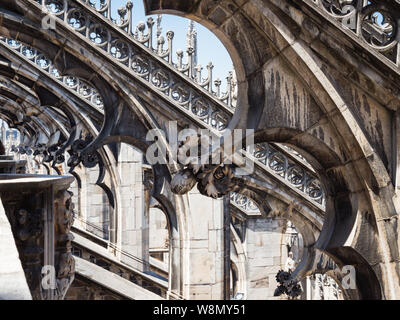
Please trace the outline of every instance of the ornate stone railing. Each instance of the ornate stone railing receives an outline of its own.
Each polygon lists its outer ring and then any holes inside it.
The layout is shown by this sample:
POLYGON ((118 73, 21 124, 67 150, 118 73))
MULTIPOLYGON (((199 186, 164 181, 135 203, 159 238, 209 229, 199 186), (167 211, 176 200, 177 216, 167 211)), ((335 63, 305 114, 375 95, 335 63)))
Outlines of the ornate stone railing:
MULTIPOLYGON (((75 31, 84 35, 97 45, 100 50, 105 50, 124 67, 130 67, 133 72, 132 76, 138 76, 150 83, 154 89, 169 97, 170 102, 184 108, 195 119, 200 120, 207 126, 219 132, 224 130, 232 117, 234 110, 225 107, 215 99, 210 99, 210 94, 204 91, 199 92, 194 85, 178 79, 177 73, 171 70, 170 66, 164 64, 158 60, 154 51, 138 50, 134 43, 117 37, 120 33, 114 30, 116 25, 110 26, 110 31, 105 23, 101 24, 90 18, 90 12, 83 16, 84 22, 78 19, 74 12, 83 12, 83 6, 69 6, 68 0, 44 0, 37 0, 40 4, 44 3, 53 11, 55 15, 67 22, 75 31), (96 35, 100 34, 98 30, 91 35, 90 30, 99 27, 107 33, 107 39, 115 39, 111 41, 95 43, 96 35), (117 54, 118 41, 122 41, 127 47, 127 56, 117 54), (76 22, 81 21, 81 28, 76 28, 76 22), (55 3, 59 3, 56 9, 52 9, 55 3)), ((284 183, 315 204, 323 210, 325 206, 325 198, 320 182, 312 171, 311 166, 304 165, 304 158, 298 155, 301 161, 290 156, 291 152, 282 149, 278 150, 267 143, 258 145, 252 158, 267 171, 284 183)), ((85 82, 75 77, 68 76, 62 77, 47 58, 35 49, 12 40, 2 39, 7 45, 51 75, 82 97, 91 102, 91 104, 101 111, 103 107, 100 95, 96 90, 85 82)), ((150 37, 146 40, 151 44, 150 37)))
POLYGON ((284 154, 283 149, 278 150, 277 148, 267 143, 256 144, 254 156, 259 162, 263 164, 263 168, 284 180, 293 188, 297 190, 313 202, 318 203, 321 209, 325 207, 325 196, 322 188, 321 183, 314 173, 310 169, 310 167, 300 163, 292 157, 290 157, 284 154))
MULTIPOLYGON (((254 155, 255 160, 261 164, 262 168, 284 181, 291 187, 296 190, 306 198, 317 205, 319 209, 325 210, 325 196, 320 181, 316 176, 310 164, 299 154, 295 150, 283 145, 276 147, 267 143, 256 144, 254 155)), ((232 192, 231 195, 231 203, 246 213, 253 214, 260 211, 254 201, 248 197, 241 194, 232 192)))
MULTIPOLYGON (((220 89, 220 81, 216 80, 214 92, 212 77, 213 64, 207 65, 208 73, 207 79, 202 79, 200 66, 194 66, 193 51, 188 47, 185 63, 183 51, 178 51, 175 63, 173 57, 173 31, 167 31, 167 48, 164 47, 166 40, 161 34, 157 34, 157 44, 153 43, 153 31, 154 22, 151 18, 134 26, 132 20, 132 2, 119 9, 117 20, 111 17, 111 0, 35 0, 41 5, 43 10, 62 20, 74 30, 87 38, 97 47, 112 56, 115 61, 133 71, 133 74, 148 82, 150 86, 167 96, 170 100, 184 108, 197 118, 219 131, 224 130, 233 112, 230 108, 234 103, 235 84, 232 76, 228 77, 228 91, 222 95, 220 89), (229 108, 225 108, 215 101, 223 102, 229 108), (177 74, 183 75, 183 80, 177 74), (189 80, 190 86, 184 79, 189 80), (202 94, 197 91, 200 87, 202 94)), ((383 58, 398 70, 400 63, 399 44, 397 40, 398 26, 398 11, 392 10, 396 5, 393 1, 385 3, 376 1, 356 0, 302 0, 362 44, 366 44, 370 51, 383 58)), ((283 152, 268 152, 264 151, 255 153, 255 158, 265 165, 270 171, 279 176, 315 202, 324 205, 324 196, 319 180, 302 166, 289 161, 283 152)), ((87 94, 94 89, 78 79, 71 77, 63 77, 62 81, 79 93, 87 94)), ((37 55, 33 58, 44 70, 49 63, 44 56, 37 55)), ((98 94, 93 93, 94 103, 98 108, 101 104, 98 94)), ((48 72, 54 72, 57 78, 58 72, 50 67, 48 72)), ((21 51, 33 53, 25 47, 21 47, 21 51)), ((263 149, 267 144, 258 149, 263 149)))
MULTIPOLYGON (((303 157, 292 149, 286 147, 288 150, 277 149, 266 143, 256 145, 254 156, 255 160, 259 161, 268 172, 283 179, 290 186, 299 191, 311 201, 317 203, 322 209, 324 206, 324 195, 319 181, 312 172, 311 166, 307 167, 299 163, 299 160, 306 161, 303 157), (285 152, 293 154, 299 158, 297 161, 285 155, 285 152)), ((21 55, 54 77, 69 89, 88 101, 102 112, 103 107, 99 93, 92 87, 82 80, 71 76, 60 76, 58 72, 46 57, 35 49, 10 39, 0 38, 9 48, 13 49, 21 55)), ((235 195, 232 199, 236 205, 247 211, 255 211, 255 204, 249 199, 241 195, 235 195)))
POLYGON ((47 13, 49 17, 61 19, 72 31, 87 39, 91 45, 104 52, 128 74, 156 91, 160 92, 162 96, 202 122, 220 131, 225 129, 233 112, 234 86, 233 74, 230 74, 228 81, 232 89, 222 95, 219 81, 215 93, 212 88, 212 66, 209 64, 209 80, 201 81, 201 75, 192 64, 193 50, 188 50, 188 63, 183 63, 183 55, 179 54, 177 64, 172 61, 172 46, 173 32, 166 32, 169 40, 169 49, 164 49, 161 35, 159 38, 157 48, 153 48, 153 27, 154 23, 150 17, 147 22, 147 30, 145 34, 146 24, 140 22, 137 28, 137 32, 132 32, 131 22, 132 18, 132 6, 129 2, 123 9, 118 10, 120 18, 116 20, 111 19, 109 1, 102 1, 98 6, 93 2, 70 0, 28 0, 34 5, 39 6, 43 12, 47 13), (127 13, 129 18, 125 18, 127 13))
POLYGON ((243 212, 252 214, 259 213, 260 211, 254 201, 248 197, 239 193, 232 192, 230 195, 231 204, 243 211, 243 212))
POLYGON ((184 75, 186 79, 194 83, 215 98, 230 108, 234 108, 236 104, 236 82, 233 72, 228 73, 227 80, 226 92, 222 92, 222 82, 219 78, 213 81, 213 70, 214 66, 211 61, 206 65, 207 73, 206 79, 202 75, 203 66, 194 64, 195 48, 188 47, 185 53, 182 49, 176 50, 176 57, 173 51, 173 44, 174 32, 169 30, 164 37, 159 29, 154 34, 154 20, 150 16, 146 22, 141 21, 135 26, 133 22, 133 4, 129 1, 122 7, 117 10, 117 19, 112 18, 111 11, 111 0, 79 0, 75 1, 59 0, 35 0, 43 6, 43 10, 63 20, 76 31, 86 36, 100 48, 112 55, 117 61, 131 68, 136 73, 161 88, 166 90, 166 84, 171 78, 153 66, 148 59, 135 50, 138 46, 147 50, 167 63, 175 70, 184 75), (94 19, 95 16, 101 17, 102 21, 106 21, 110 24, 100 23, 94 19), (115 33, 114 27, 123 33, 115 33))
MULTIPOLYGON (((69 89, 73 91, 83 98, 91 103, 95 107, 102 112, 104 107, 101 96, 96 89, 83 80, 72 76, 60 76, 59 72, 45 55, 36 49, 11 39, 0 37, 0 41, 4 42, 9 48, 13 49, 21 56, 38 66, 43 70, 59 81, 69 89)), ((222 111, 218 110, 217 105, 213 104, 202 97, 201 94, 195 93, 188 87, 184 87, 185 83, 181 83, 182 87, 178 88, 177 85, 171 92, 172 98, 169 100, 174 104, 187 110, 189 115, 194 117, 217 131, 223 131, 231 119, 233 112, 226 109, 222 111), (181 89, 189 92, 186 100, 181 89)), ((152 56, 149 52, 148 56, 152 56)))
POLYGON ((6 44, 9 48, 13 49, 21 55, 28 60, 32 62, 48 73, 68 88, 76 93, 81 97, 86 100, 92 105, 98 109, 103 110, 103 104, 102 99, 100 95, 97 90, 84 81, 76 77, 68 76, 61 76, 58 71, 51 62, 45 55, 41 53, 37 50, 33 48, 11 39, 0 37, 0 41, 6 44))
POLYGON ((366 48, 377 55, 381 59, 387 62, 392 68, 398 72, 400 71, 400 51, 398 39, 398 33, 400 14, 400 3, 396 1, 344 0, 302 0, 307 4, 330 21, 339 28, 361 44, 366 45, 366 48))
POLYGON ((194 57, 196 48, 190 47, 185 52, 179 48, 176 52, 176 61, 174 62, 173 44, 174 32, 170 30, 166 32, 166 41, 160 30, 157 30, 156 39, 156 44, 153 38, 154 32, 153 28, 154 24, 153 18, 149 17, 146 22, 141 21, 134 27, 133 20, 133 2, 127 1, 125 6, 118 9, 118 18, 114 20, 111 16, 111 4, 112 0, 79 0, 93 8, 98 12, 132 37, 137 42, 143 45, 149 49, 156 55, 162 58, 171 65, 175 69, 184 74, 190 79, 216 97, 221 101, 230 107, 235 107, 236 102, 235 91, 237 84, 231 71, 226 78, 227 82, 227 91, 222 94, 221 89, 222 80, 217 79, 213 82, 213 70, 214 66, 212 62, 209 62, 206 67, 207 71, 207 77, 203 78, 202 72, 203 68, 200 64, 195 64, 194 57), (164 48, 165 42, 167 42, 166 48, 164 48), (213 84, 215 88, 214 92, 213 84))
POLYGON ((283 145, 279 144, 279 147, 283 148, 285 152, 289 153, 291 155, 296 158, 297 161, 301 161, 302 162, 307 166, 313 171, 312 167, 311 166, 303 156, 299 153, 293 149, 285 145, 283 145))

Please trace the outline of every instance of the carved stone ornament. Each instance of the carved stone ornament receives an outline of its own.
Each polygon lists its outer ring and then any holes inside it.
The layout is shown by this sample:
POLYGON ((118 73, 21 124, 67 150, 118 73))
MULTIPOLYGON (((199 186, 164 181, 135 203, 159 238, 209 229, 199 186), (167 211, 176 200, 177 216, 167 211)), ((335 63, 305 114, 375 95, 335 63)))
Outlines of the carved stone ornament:
POLYGON ((72 193, 65 190, 61 190, 56 195, 55 205, 56 223, 56 238, 55 259, 57 290, 57 298, 62 300, 74 278, 75 268, 75 262, 71 252, 73 236, 70 231, 74 220, 74 205, 72 202, 72 193))
POLYGON ((291 271, 287 272, 283 270, 279 270, 276 276, 276 279, 279 284, 277 288, 274 293, 274 296, 279 296, 283 294, 285 294, 289 297, 291 298, 295 298, 302 294, 302 290, 300 285, 299 285, 297 280, 293 279, 291 279, 291 271))
POLYGON ((67 162, 67 165, 73 169, 81 162, 85 167, 89 168, 93 168, 98 164, 99 160, 99 156, 97 152, 95 152, 92 154, 81 154, 81 151, 87 147, 90 143, 92 141, 92 137, 90 135, 86 135, 85 139, 81 138, 73 142, 70 149, 68 151, 70 157, 67 162))
POLYGON ((200 193, 206 196, 214 198, 219 198, 231 192, 236 192, 240 189, 239 180, 235 178, 231 166, 225 165, 220 166, 216 165, 201 165, 196 174, 194 169, 190 167, 183 169, 174 176, 171 182, 172 191, 177 194, 184 194, 190 191, 196 183, 200 193))
POLYGON ((43 209, 39 208, 30 212, 24 209, 17 210, 16 215, 16 229, 17 245, 19 249, 22 262, 28 285, 31 291, 33 299, 39 299, 40 297, 41 267, 41 256, 43 252, 41 245, 41 241, 43 234, 42 222, 43 216, 43 209))
POLYGON ((219 165, 215 164, 201 164, 204 163, 216 163, 215 161, 220 155, 220 150, 208 153, 210 144, 208 137, 195 135, 193 136, 188 136, 178 149, 178 159, 186 167, 175 174, 171 182, 172 191, 177 194, 184 194, 190 191, 197 182, 197 187, 200 193, 206 196, 214 198, 219 198, 232 192, 237 192, 240 188, 240 180, 234 177, 233 166, 224 164, 219 165), (188 150, 197 149, 202 156, 199 158, 188 155, 188 150), (207 151, 204 146, 207 146, 207 151))

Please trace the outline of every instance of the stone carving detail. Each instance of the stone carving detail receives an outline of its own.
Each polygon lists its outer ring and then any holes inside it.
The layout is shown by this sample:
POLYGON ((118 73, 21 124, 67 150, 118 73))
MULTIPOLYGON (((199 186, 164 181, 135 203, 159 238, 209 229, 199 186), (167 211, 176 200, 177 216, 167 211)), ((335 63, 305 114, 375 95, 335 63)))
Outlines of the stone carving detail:
POLYGON ((279 270, 276 276, 276 279, 279 284, 277 288, 274 293, 274 296, 279 296, 283 294, 285 294, 289 297, 291 298, 295 298, 302 294, 302 290, 300 284, 295 280, 291 279, 291 274, 290 270, 289 272, 283 270, 279 270))
POLYGON ((43 163, 49 163, 53 161, 53 167, 57 164, 61 164, 65 162, 64 149, 62 146, 64 137, 61 136, 60 131, 55 131, 50 135, 49 139, 45 142, 35 135, 25 140, 26 136, 23 140, 18 146, 12 145, 10 152, 18 153, 22 155, 25 154, 29 156, 32 155, 35 157, 41 155, 43 163))
POLYGON ((24 146, 22 145, 18 146, 12 145, 10 150, 11 152, 18 153, 22 155, 25 154, 29 155, 33 154, 33 153, 32 149, 28 146, 24 146))
POLYGON ((231 203, 233 203, 233 204, 241 209, 246 212, 259 212, 259 208, 258 207, 252 199, 242 194, 238 193, 232 192, 230 196, 231 198, 231 203))
MULTIPOLYGON (((72 193, 64 189, 58 191, 54 196, 54 224, 50 223, 46 226, 46 210, 52 210, 51 206, 46 207, 45 203, 50 195, 48 189, 39 191, 19 194, 13 193, 3 193, 2 198, 3 204, 12 227, 20 257, 30 291, 34 300, 51 299, 63 299, 65 294, 74 278, 75 266, 71 251, 73 236, 70 231, 73 223, 73 213, 72 193), (43 267, 46 261, 46 257, 51 257, 46 264, 52 264, 53 255, 54 253, 54 266, 55 274, 49 273, 55 276, 55 290, 52 298, 43 290, 45 289, 42 285, 44 278, 43 267), (46 234, 45 228, 48 228, 47 233, 54 242, 54 252, 51 248, 51 244, 46 252, 45 238, 46 234), (50 235, 52 234, 51 228, 54 228, 54 238, 50 235)), ((53 283, 50 279, 48 284, 53 283)))
POLYGON ((200 169, 196 176, 198 180, 198 190, 203 194, 214 198, 218 198, 240 189, 239 180, 233 177, 232 166, 226 165, 216 167, 211 165, 207 165, 200 169))
POLYGON ((343 17, 347 16, 351 14, 355 11, 357 1, 353 0, 322 0, 321 3, 328 13, 329 13, 334 16, 339 17, 343 17))
POLYGON ((56 156, 56 151, 58 150, 61 143, 59 142, 55 143, 57 144, 52 145, 43 151, 43 161, 48 163, 52 161, 56 161, 58 163, 62 163, 65 161, 65 157, 63 160, 63 156, 56 156))
POLYGON ((90 135, 86 135, 84 139, 82 137, 72 143, 71 148, 67 152, 69 153, 70 157, 67 162, 67 165, 72 169, 77 166, 81 162, 86 168, 92 168, 96 166, 99 162, 99 156, 97 152, 90 154, 81 154, 80 152, 88 146, 93 139, 90 135))
POLYGON ((17 242, 22 263, 29 288, 30 288, 33 299, 40 299, 41 297, 40 293, 41 273, 41 255, 44 253, 41 245, 41 240, 43 236, 43 229, 42 224, 43 214, 44 210, 39 208, 31 211, 23 209, 16 210, 16 221, 15 225, 17 242))
MULTIPOLYGON (((118 9, 118 16, 116 20, 111 17, 111 0, 100 1, 88 1, 83 1, 89 6, 93 8, 100 14, 125 32, 133 43, 144 46, 152 51, 152 52, 165 60, 176 70, 188 76, 193 82, 206 90, 222 102, 226 104, 230 107, 234 107, 236 102, 235 95, 236 83, 232 74, 228 75, 227 80, 227 92, 222 94, 220 90, 220 85, 221 81, 218 79, 214 82, 216 90, 213 90, 212 71, 214 66, 211 62, 207 64, 207 78, 203 79, 201 72, 203 68, 197 64, 195 48, 189 45, 186 52, 187 56, 187 62, 183 62, 184 53, 181 49, 176 52, 178 62, 174 63, 172 50, 173 44, 174 32, 170 30, 167 31, 165 37, 161 34, 160 22, 160 17, 157 18, 157 41, 153 46, 154 23, 153 18, 149 17, 146 22, 141 21, 134 27, 133 22, 132 2, 128 1, 125 6, 118 9), (163 47, 167 42, 167 48, 163 47)), ((73 26, 84 16, 89 16, 81 13, 77 14, 77 9, 72 9, 68 15, 68 23, 73 26)), ((83 33, 82 27, 85 23, 79 23, 75 29, 83 33)), ((113 38, 115 35, 110 32, 113 38)))
MULTIPOLYGON (((208 126, 222 132, 226 127, 232 116, 232 112, 222 105, 217 104, 209 99, 207 91, 201 94, 185 82, 180 80, 175 73, 158 62, 150 55, 143 51, 141 46, 151 47, 151 35, 154 22, 147 20, 148 33, 145 35, 146 24, 142 23, 137 26, 135 33, 131 33, 129 39, 124 40, 119 38, 110 30, 104 30, 104 24, 102 30, 103 38, 112 35, 112 41, 108 47, 112 56, 126 66, 130 66, 139 77, 146 80, 154 87, 170 98, 173 103, 203 122, 208 126), (103 33, 107 32, 107 36, 103 33)), ((297 189, 310 200, 324 207, 324 196, 320 182, 310 172, 292 162, 287 160, 287 156, 282 153, 271 154, 266 158, 262 156, 263 152, 256 151, 255 158, 262 163, 269 163, 264 167, 272 174, 281 176, 288 185, 297 189)), ((47 58, 36 50, 13 40, 2 38, 3 42, 17 51, 28 60, 35 63, 61 81, 68 87, 87 100, 91 101, 95 107, 102 109, 103 103, 100 95, 94 88, 76 77, 69 76, 61 77, 58 72, 51 64, 47 58)), ((82 9, 74 7, 66 1, 66 7, 57 11, 57 16, 73 26, 76 31, 86 35, 87 25, 96 26, 96 17, 82 9)), ((97 153, 79 156, 78 150, 72 150, 72 156, 69 161, 70 166, 75 166, 81 161, 87 166, 95 166, 99 161, 97 153)), ((215 83, 218 97, 225 101, 232 100, 235 92, 228 90, 224 95, 220 90, 221 81, 217 79, 215 83)), ((178 64, 172 64, 173 68, 177 69, 182 73, 189 73, 189 64, 183 64, 183 51, 178 56, 178 64)), ((108 0, 101 5, 95 6, 97 11, 105 17, 110 17, 108 0)), ((66 159, 62 153, 54 153, 57 158, 52 157, 51 153, 47 152, 44 159, 48 161, 54 160, 57 164, 66 159)), ((229 86, 235 87, 234 73, 230 73, 228 80, 229 86)), ((260 145, 259 150, 267 147, 272 150, 271 146, 265 143, 260 145)), ((211 72, 213 65, 209 63, 208 67, 210 80, 212 76, 211 72)), ((172 40, 173 32, 167 32, 168 41, 172 40)), ((203 81, 207 89, 211 88, 210 81, 203 81)), ((133 27, 125 24, 124 30, 128 32, 133 27)), ((107 51, 107 46, 103 48, 101 42, 95 44, 107 51)), ((131 14, 131 8, 127 8, 128 18, 131 14)), ((155 55, 159 55, 158 50, 153 50, 155 55)), ((182 177, 188 178, 187 171, 182 177)), ((188 56, 194 53, 189 50, 188 56)), ((88 4, 93 8, 93 2, 88 4)), ((200 73, 196 73, 197 80, 200 73)), ((92 35, 93 40, 97 37, 92 35)), ((158 45, 162 45, 162 40, 158 45)))
POLYGON ((73 236, 70 231, 74 220, 74 206, 72 202, 72 193, 65 190, 61 190, 55 195, 56 238, 55 257, 55 261, 57 288, 57 298, 62 300, 74 278, 75 268, 75 262, 71 252, 73 236))
MULTIPOLYGON (((200 159, 187 157, 179 157, 191 147, 201 144, 198 137, 191 137, 178 148, 178 157, 182 164, 182 158, 187 162, 183 162, 186 167, 173 177, 171 182, 173 193, 182 194, 186 193, 193 188, 195 184, 199 182, 198 189, 202 194, 216 198, 228 193, 240 190, 240 186, 234 186, 235 183, 240 183, 238 179, 233 178, 232 166, 201 165, 197 164, 200 159), (221 179, 216 179, 217 176, 221 176, 221 179)), ((303 196, 317 204, 321 207, 325 207, 325 196, 320 182, 316 176, 305 166, 299 164, 293 157, 289 157, 284 154, 285 149, 278 149, 267 143, 256 144, 254 153, 254 157, 264 169, 276 176, 293 188, 301 192, 303 196)), ((246 211, 251 212, 256 210, 254 205, 250 204, 250 200, 233 194, 234 203, 246 211)), ((215 154, 210 156, 212 160, 220 155, 215 154)), ((302 161, 306 163, 304 157, 302 161)))
POLYGON ((200 193, 206 196, 214 198, 218 198, 240 189, 240 185, 239 180, 233 177, 232 166, 226 165, 221 166, 213 165, 203 165, 198 168, 191 166, 180 171, 174 176, 171 182, 172 191, 177 194, 184 194, 190 191, 197 182, 197 187, 200 193))
POLYGON ((54 14, 58 15, 63 13, 65 9, 65 5, 63 0, 45 0, 45 4, 49 11, 54 14))
POLYGON ((224 164, 218 165, 214 163, 221 163, 217 160, 221 157, 220 150, 209 152, 210 142, 207 137, 200 135, 192 135, 187 137, 185 141, 181 143, 178 149, 178 159, 186 167, 176 174, 171 181, 171 187, 173 192, 177 194, 184 194, 191 190, 197 182, 197 187, 200 193, 206 196, 214 198, 218 198, 241 189, 241 180, 234 177, 233 170, 233 166, 224 164), (193 156, 187 152, 197 149, 198 153, 193 156), (200 154, 201 158, 197 158, 198 154, 200 154))
POLYGON ((390 4, 379 1, 345 0, 302 0, 313 8, 317 7, 329 14, 328 18, 338 21, 343 29, 352 31, 364 42, 379 52, 385 57, 396 64, 399 68, 400 62, 397 53, 399 44, 396 38, 398 26, 398 8, 391 7, 390 4))
POLYGON ((283 152, 285 150, 279 150, 270 144, 264 143, 256 144, 254 155, 257 160, 263 164, 265 169, 279 176, 290 184, 290 185, 298 190, 313 201, 323 206, 325 205, 325 196, 320 181, 309 169, 302 165, 301 165, 291 157, 286 156, 283 152))
MULTIPOLYGON (((154 22, 152 18, 148 19, 146 23, 142 22, 133 27, 132 16, 132 3, 129 2, 118 10, 118 19, 111 19, 110 0, 101 2, 84 1, 83 6, 77 6, 71 1, 64 1, 66 6, 56 12, 50 9, 50 14, 54 14, 59 18, 72 27, 74 31, 84 35, 100 49, 105 51, 119 63, 134 70, 133 76, 138 76, 164 92, 166 96, 173 100, 171 89, 178 85, 186 87, 186 91, 190 92, 190 100, 196 99, 199 95, 207 97, 208 103, 212 105, 213 112, 225 113, 229 115, 236 104, 236 89, 237 85, 234 74, 230 73, 227 78, 227 91, 223 94, 220 88, 221 82, 218 78, 215 82, 215 91, 213 87, 212 74, 213 66, 211 62, 207 65, 207 78, 203 79, 201 72, 203 68, 199 65, 195 65, 194 60, 195 53, 193 48, 188 48, 186 60, 184 63, 184 52, 177 50, 177 62, 173 62, 172 47, 174 33, 169 30, 166 34, 166 39, 160 34, 157 39, 157 44, 153 44, 153 30, 154 22), (102 22, 104 18, 108 19, 117 27, 125 32, 123 36, 102 22), (149 49, 157 56, 161 57, 168 65, 167 67, 146 53, 149 49), (219 100, 222 104, 214 103, 215 99, 219 100), (187 85, 187 80, 195 86, 187 85), (98 13, 93 13, 93 7, 98 13), (167 42, 167 49, 163 48, 167 42)), ((39 3, 47 8, 48 4, 42 0, 38 0, 39 3)), ((210 124, 213 122, 210 117, 202 120, 210 124)), ((228 123, 214 127, 224 129, 228 123)), ((58 75, 58 71, 51 69, 58 75)), ((228 117, 221 117, 220 121, 228 117)))
POLYGON ((25 45, 17 41, 10 39, 0 37, 0 41, 4 42, 7 46, 13 49, 28 60, 34 63, 55 78, 60 82, 67 88, 77 93, 77 94, 99 110, 103 110, 103 102, 101 96, 96 89, 91 86, 84 81, 76 77, 68 76, 61 76, 57 69, 53 65, 50 60, 37 50, 31 47, 25 45))
POLYGON ((397 24, 395 19, 387 9, 381 6, 374 5, 370 5, 365 8, 363 13, 361 17, 362 31, 362 36, 367 43, 373 47, 381 51, 386 51, 394 47, 397 43, 395 41, 397 33, 397 24))
POLYGON ((319 273, 309 276, 309 281, 311 281, 313 289, 316 293, 319 296, 320 300, 333 299, 337 300, 341 298, 342 298, 342 292, 335 280, 328 275, 326 274, 317 274, 319 273), (328 296, 325 295, 328 293, 328 296))

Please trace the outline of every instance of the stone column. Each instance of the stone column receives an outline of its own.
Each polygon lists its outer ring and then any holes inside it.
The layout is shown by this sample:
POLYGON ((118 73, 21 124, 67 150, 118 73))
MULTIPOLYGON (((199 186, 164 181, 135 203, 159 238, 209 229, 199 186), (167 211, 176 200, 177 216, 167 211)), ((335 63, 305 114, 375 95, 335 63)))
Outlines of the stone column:
POLYGON ((310 276, 307 276, 305 280, 306 282, 306 287, 305 285, 306 291, 305 289, 306 293, 305 299, 308 300, 312 300, 312 286, 310 276))
POLYGON ((85 204, 87 207, 84 213, 88 216, 84 217, 86 226, 85 225, 86 230, 103 239, 109 240, 109 235, 110 217, 113 210, 109 203, 108 197, 105 192, 100 186, 96 185, 99 173, 99 169, 98 166, 93 168, 84 168, 86 177, 85 176, 86 183, 83 187, 83 193, 85 193, 85 204))
POLYGON ((217 198, 217 200, 201 195, 195 187, 188 195, 190 212, 189 223, 189 241, 185 244, 187 253, 185 261, 188 265, 187 276, 184 280, 185 299, 207 299, 220 300, 224 298, 224 225, 224 211, 223 200, 217 198))
POLYGON ((231 260, 230 256, 231 248, 230 243, 231 245, 230 229, 231 223, 230 204, 231 206, 230 198, 229 194, 223 197, 223 213, 224 211, 223 225, 224 249, 223 247, 224 253, 224 299, 229 301, 231 297, 230 288, 231 276, 230 278, 231 270, 231 260))
POLYGON ((64 189, 59 189, 54 195, 54 207, 55 219, 54 223, 55 229, 55 248, 54 256, 57 278, 58 296, 55 297, 58 299, 63 299, 70 285, 74 279, 75 267, 74 259, 71 253, 73 236, 70 231, 73 224, 73 212, 74 206, 72 202, 72 193, 64 189))
POLYGON ((122 143, 120 149, 118 165, 121 179, 120 191, 121 205, 122 211, 119 217, 120 221, 119 225, 121 228, 121 237, 120 260, 141 271, 147 271, 149 263, 148 250, 148 217, 146 214, 145 197, 143 179, 143 154, 131 146, 122 143))
POLYGON ((248 286, 247 291, 248 293, 247 298, 251 300, 258 300, 275 299, 274 294, 277 284, 275 276, 279 270, 283 268, 287 255, 287 251, 283 232, 286 226, 286 220, 282 219, 247 219, 246 239, 247 253, 247 270, 248 274, 247 278, 248 286))
POLYGON ((144 272, 150 271, 150 229, 151 193, 153 185, 152 182, 154 180, 152 174, 152 170, 150 166, 146 167, 142 166, 143 179, 143 183, 144 197, 143 201, 144 210, 143 214, 142 237, 143 241, 142 251, 144 263, 144 272))

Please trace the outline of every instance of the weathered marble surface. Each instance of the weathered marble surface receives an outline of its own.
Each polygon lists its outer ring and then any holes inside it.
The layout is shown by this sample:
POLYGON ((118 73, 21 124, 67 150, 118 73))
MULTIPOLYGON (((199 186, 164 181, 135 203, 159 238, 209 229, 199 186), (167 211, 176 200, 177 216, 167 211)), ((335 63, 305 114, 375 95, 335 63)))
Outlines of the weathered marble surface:
POLYGON ((19 257, 18 251, 16 246, 10 224, 4 210, 4 208, 0 199, 0 257, 1 255, 0 264, 0 300, 31 300, 32 298, 19 257))

